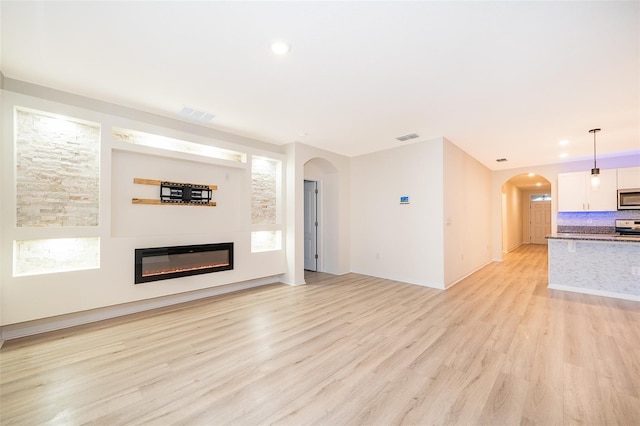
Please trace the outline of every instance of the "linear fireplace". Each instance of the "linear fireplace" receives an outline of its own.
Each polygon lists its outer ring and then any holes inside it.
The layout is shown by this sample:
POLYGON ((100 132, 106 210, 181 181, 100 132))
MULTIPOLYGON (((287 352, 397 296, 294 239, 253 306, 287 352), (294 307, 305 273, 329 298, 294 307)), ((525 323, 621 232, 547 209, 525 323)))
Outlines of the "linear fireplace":
POLYGON ((164 247, 135 249, 135 284, 199 274, 209 273, 233 269, 233 242, 225 243, 164 247))

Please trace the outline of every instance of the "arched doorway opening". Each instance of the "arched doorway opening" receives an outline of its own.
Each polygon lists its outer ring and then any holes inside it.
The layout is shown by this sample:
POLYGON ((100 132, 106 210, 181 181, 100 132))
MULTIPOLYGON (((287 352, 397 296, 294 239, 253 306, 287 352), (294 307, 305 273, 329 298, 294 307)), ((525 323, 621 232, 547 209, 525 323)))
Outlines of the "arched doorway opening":
POLYGON ((547 244, 546 235, 551 234, 551 182, 542 175, 531 173, 524 173, 512 177, 503 184, 501 188, 502 206, 501 210, 502 252, 506 253, 515 249, 523 244, 547 244))
POLYGON ((338 240, 335 235, 338 231, 338 192, 339 176, 338 169, 330 162, 324 158, 316 157, 304 163, 304 269, 308 271, 321 272, 336 272, 338 263, 335 257, 339 251, 336 247, 331 247, 332 244, 336 244, 338 240))

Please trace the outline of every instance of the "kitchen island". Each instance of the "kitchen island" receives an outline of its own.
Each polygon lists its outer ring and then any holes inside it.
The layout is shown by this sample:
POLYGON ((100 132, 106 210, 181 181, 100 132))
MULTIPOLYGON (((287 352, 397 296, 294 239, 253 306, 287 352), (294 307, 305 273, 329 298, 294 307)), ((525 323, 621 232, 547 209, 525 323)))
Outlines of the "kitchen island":
POLYGON ((587 234, 560 233, 547 236, 548 242, 548 252, 549 288, 553 289, 618 298, 629 300, 640 301, 640 236, 631 236, 612 234, 587 234))

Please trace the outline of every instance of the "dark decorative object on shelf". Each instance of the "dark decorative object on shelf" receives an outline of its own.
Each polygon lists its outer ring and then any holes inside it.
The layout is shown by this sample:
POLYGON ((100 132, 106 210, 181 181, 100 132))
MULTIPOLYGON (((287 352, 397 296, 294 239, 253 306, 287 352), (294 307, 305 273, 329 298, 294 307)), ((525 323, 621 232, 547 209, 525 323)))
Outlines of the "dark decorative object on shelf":
POLYGON ((183 205, 216 206, 216 202, 211 201, 214 190, 217 190, 217 186, 213 185, 181 183, 170 182, 150 179, 134 178, 134 183, 138 184, 155 185, 160 187, 160 194, 159 199, 150 199, 132 198, 132 204, 162 204, 183 205))
POLYGON ((163 203, 179 203, 202 204, 208 204, 212 198, 212 191, 210 187, 206 185, 188 184, 168 182, 161 182, 160 193, 160 198, 163 203))

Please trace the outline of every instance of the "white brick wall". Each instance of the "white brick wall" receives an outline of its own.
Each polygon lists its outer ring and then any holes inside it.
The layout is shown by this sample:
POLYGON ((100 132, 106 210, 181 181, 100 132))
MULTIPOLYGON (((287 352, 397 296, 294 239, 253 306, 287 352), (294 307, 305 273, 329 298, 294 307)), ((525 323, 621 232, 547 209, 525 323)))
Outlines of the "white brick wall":
POLYGON ((278 169, 281 161, 257 157, 252 157, 252 202, 251 206, 252 218, 252 224, 277 224, 277 184, 278 169))
POLYGON ((58 118, 32 112, 16 110, 16 177, 17 227, 40 227, 97 226, 99 222, 100 126, 62 118, 58 118))

